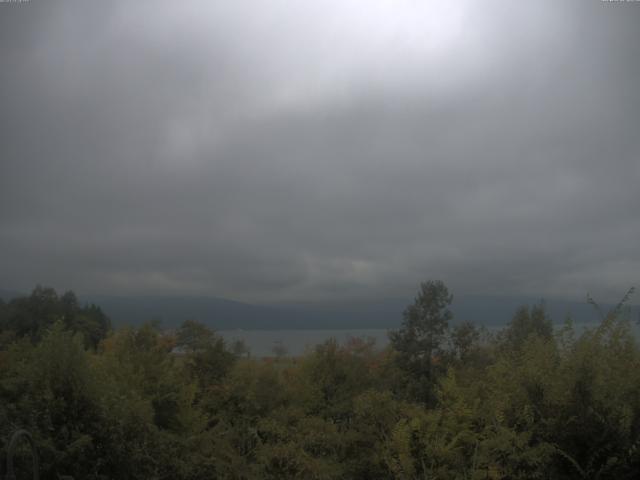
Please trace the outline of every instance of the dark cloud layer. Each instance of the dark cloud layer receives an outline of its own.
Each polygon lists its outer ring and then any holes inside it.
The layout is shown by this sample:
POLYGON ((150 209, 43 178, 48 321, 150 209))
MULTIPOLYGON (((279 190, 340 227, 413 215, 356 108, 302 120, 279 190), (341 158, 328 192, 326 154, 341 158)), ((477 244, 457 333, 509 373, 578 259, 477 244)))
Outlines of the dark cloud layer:
POLYGON ((385 0, 125 2, 33 1, 0 5, 0 287, 25 290, 38 282, 83 292, 204 294, 260 301, 362 298, 405 295, 423 278, 443 278, 456 292, 573 296, 590 291, 613 300, 638 280, 640 269, 640 135, 640 56, 640 3, 587 1, 552 2, 385 0))

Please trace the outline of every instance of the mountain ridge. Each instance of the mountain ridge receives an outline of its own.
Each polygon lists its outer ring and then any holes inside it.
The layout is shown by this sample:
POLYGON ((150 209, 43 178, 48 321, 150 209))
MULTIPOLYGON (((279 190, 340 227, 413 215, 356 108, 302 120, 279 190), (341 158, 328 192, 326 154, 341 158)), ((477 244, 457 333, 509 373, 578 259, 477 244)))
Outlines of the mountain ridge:
MULTIPOLYGON (((187 319, 198 320, 217 330, 243 329, 247 330, 324 329, 392 329, 400 326, 404 309, 413 302, 413 298, 395 298, 369 301, 317 302, 266 304, 252 304, 216 297, 147 295, 143 296, 79 295, 80 303, 93 303, 101 307, 115 326, 139 325, 147 321, 156 320, 165 328, 174 328, 187 319)), ((485 296, 477 295, 462 295, 455 297, 451 308, 454 314, 453 324, 468 321, 487 326, 499 326, 507 324, 519 306, 538 304, 542 300, 532 297, 485 296)), ((598 321, 596 310, 586 302, 553 299, 543 301, 550 316, 555 323, 561 323, 569 314, 577 324, 598 321)), ((0 290, 0 298, 6 300, 21 295, 9 290, 0 290)), ((640 319, 640 306, 634 305, 629 310, 633 320, 640 319)), ((601 304, 602 311, 609 311, 614 305, 601 304)))

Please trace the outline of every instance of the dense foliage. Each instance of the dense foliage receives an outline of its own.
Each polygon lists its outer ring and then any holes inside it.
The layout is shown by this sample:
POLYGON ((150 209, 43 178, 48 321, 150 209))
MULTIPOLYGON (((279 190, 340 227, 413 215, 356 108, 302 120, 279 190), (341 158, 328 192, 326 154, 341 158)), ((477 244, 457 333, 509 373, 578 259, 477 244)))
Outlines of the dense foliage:
POLYGON ((391 347, 381 351, 366 339, 353 339, 344 346, 329 340, 302 357, 250 358, 242 346, 229 346, 206 326, 190 320, 176 331, 162 331, 152 324, 110 331, 107 319, 97 307, 80 307, 73 294, 58 295, 50 289, 37 288, 30 297, 0 304, 0 438, 4 443, 13 430, 24 427, 33 433, 42 458, 42 478, 65 474, 80 479, 540 479, 635 479, 640 468, 640 351, 621 309, 604 316, 599 327, 579 333, 569 321, 555 332, 542 305, 519 308, 508 327, 493 336, 469 323, 449 326, 451 295, 440 282, 423 283, 415 304, 407 309, 402 327, 391 335, 391 347))

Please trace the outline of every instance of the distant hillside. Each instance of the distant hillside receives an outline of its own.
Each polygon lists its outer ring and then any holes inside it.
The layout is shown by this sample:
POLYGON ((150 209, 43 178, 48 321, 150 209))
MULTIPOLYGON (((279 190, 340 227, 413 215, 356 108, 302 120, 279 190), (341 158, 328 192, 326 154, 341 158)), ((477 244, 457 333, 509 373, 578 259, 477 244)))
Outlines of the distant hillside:
MULTIPOLYGON (((149 320, 159 320, 164 327, 173 327, 188 319, 194 319, 208 324, 216 329, 232 329, 237 328, 252 329, 285 328, 271 325, 282 325, 291 323, 291 318, 282 318, 275 309, 222 299, 203 297, 175 297, 153 296, 129 297, 101 296, 88 296, 84 300, 92 302, 100 306, 110 317, 115 325, 132 324, 139 324, 149 320)), ((286 328, 297 328, 292 325, 286 328)))
POLYGON ((331 305, 322 303, 271 305, 255 305, 222 299, 206 297, 130 297, 92 296, 82 299, 101 306, 110 317, 115 325, 142 323, 149 320, 160 320, 163 325, 169 327, 176 326, 186 319, 195 319, 203 322, 218 330, 241 329, 262 329, 266 330, 287 329, 327 329, 392 328, 399 324, 406 302, 397 301, 365 303, 347 303, 331 305))
MULTIPOLYGON (((101 306, 116 325, 127 324, 136 324, 153 319, 161 320, 164 326, 174 326, 186 319, 195 319, 206 323, 216 329, 354 329, 397 328, 402 320, 402 312, 413 299, 393 299, 381 301, 363 302, 283 304, 275 306, 255 305, 215 298, 195 297, 115 297, 101 296, 86 299, 101 306)), ((528 298, 473 296, 454 298, 452 307, 455 322, 469 321, 486 326, 497 326, 506 324, 519 306, 539 303, 539 299, 528 298)), ((553 321, 560 324, 570 313, 575 322, 592 322, 598 319, 592 306, 584 302, 553 300, 544 302, 553 321)), ((632 310, 633 319, 637 318, 640 310, 636 305, 632 310)), ((613 306, 603 304, 602 309, 607 311, 613 306)))
POLYGON ((5 290, 0 289, 0 299, 7 301, 13 298, 24 295, 24 294, 15 291, 5 290))
MULTIPOLYGON (((309 303, 266 305, 256 305, 216 298, 204 297, 142 296, 123 297, 99 295, 80 296, 80 301, 99 305, 111 319, 114 325, 137 325, 150 320, 159 320, 164 327, 174 327, 187 319, 199 320, 218 330, 243 329, 247 330, 310 329, 380 329, 397 328, 402 320, 402 312, 412 299, 391 299, 365 302, 309 303)), ((487 326, 498 326, 506 324, 520 305, 530 305, 538 303, 539 299, 524 297, 455 296, 452 308, 454 315, 454 323, 468 321, 487 326)), ((545 302, 549 314, 556 323, 562 322, 569 313, 577 323, 597 321, 597 316, 593 308, 585 302, 551 300, 545 302)), ((21 294, 0 289, 0 298, 7 300, 21 294)), ((640 309, 637 305, 632 308, 632 319, 639 319, 640 309)), ((602 304, 602 309, 606 311, 613 306, 602 304)))

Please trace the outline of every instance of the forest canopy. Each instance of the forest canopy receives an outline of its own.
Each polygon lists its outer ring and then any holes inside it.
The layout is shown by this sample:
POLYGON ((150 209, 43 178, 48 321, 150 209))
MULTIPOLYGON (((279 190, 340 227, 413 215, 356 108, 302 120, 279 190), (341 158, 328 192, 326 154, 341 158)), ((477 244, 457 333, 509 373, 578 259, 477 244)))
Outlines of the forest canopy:
MULTIPOLYGON (((53 289, 38 287, 29 296, 0 303, 0 439, 4 450, 13 431, 24 428, 32 433, 40 455, 42 479, 71 474, 75 479, 574 479, 634 479, 640 467, 640 351, 623 304, 603 315, 597 328, 578 329, 570 319, 556 329, 542 304, 520 307, 502 330, 491 333, 471 323, 456 323, 449 308, 454 299, 443 282, 431 281, 421 284, 414 303, 406 308, 400 328, 390 333, 390 346, 379 349, 371 339, 353 338, 344 345, 330 339, 300 357, 252 358, 242 345, 230 345, 208 326, 190 319, 175 330, 163 330, 156 324, 114 329, 98 305, 81 306, 72 291, 59 295, 53 289)), ((17 466, 24 479, 31 475, 26 450, 18 452, 17 466)))

